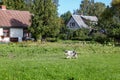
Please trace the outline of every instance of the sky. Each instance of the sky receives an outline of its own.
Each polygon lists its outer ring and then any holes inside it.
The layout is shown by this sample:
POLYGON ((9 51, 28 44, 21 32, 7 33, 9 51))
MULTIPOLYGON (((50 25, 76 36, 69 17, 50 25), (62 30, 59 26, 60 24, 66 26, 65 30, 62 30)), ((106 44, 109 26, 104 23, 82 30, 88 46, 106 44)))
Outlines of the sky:
MULTIPOLYGON (((74 10, 79 9, 79 6, 82 0, 59 0, 59 5, 61 6, 58 7, 58 11, 59 15, 63 14, 68 11, 71 11, 72 14, 74 10)), ((96 2, 102 2, 106 4, 106 5, 110 5, 110 4, 112 0, 93 0, 96 2)))

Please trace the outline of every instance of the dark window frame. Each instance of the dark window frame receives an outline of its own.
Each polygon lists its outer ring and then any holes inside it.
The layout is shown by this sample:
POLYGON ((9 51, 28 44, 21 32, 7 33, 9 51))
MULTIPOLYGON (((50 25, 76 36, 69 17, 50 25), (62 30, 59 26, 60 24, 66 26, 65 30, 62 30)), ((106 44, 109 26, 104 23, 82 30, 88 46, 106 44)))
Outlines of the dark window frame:
POLYGON ((10 29, 3 29, 3 36, 5 37, 9 37, 10 35, 10 29))

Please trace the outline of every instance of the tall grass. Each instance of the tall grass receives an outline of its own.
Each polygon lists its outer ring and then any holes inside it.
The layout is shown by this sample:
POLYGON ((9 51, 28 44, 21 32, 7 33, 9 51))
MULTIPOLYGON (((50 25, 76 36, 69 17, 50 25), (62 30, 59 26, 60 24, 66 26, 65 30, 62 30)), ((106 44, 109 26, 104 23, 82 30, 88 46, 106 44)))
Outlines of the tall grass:
POLYGON ((118 47, 103 45, 95 43, 90 43, 75 41, 61 41, 63 42, 46 43, 44 44, 31 42, 15 43, 4 44, 0 44, 0 80, 119 80, 120 78, 120 47, 118 47), (65 59, 64 52, 64 50, 73 50, 75 49, 78 53, 78 58, 76 59, 65 59))

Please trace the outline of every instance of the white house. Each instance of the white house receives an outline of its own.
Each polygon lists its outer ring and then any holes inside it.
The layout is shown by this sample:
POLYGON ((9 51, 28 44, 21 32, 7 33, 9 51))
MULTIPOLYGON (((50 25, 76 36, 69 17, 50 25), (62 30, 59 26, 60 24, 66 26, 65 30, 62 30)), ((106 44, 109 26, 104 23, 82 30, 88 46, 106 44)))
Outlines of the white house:
POLYGON ((90 16, 76 15, 72 15, 70 19, 67 24, 67 26, 69 29, 76 30, 81 28, 85 28, 90 29, 90 25, 86 23, 89 22, 91 24, 97 24, 98 19, 97 18, 96 16, 90 16))
POLYGON ((0 42, 14 42, 21 41, 24 39, 22 38, 29 37, 30 37, 30 34, 27 29, 28 29, 28 28, 31 24, 30 19, 31 21, 31 15, 29 11, 25 11, 13 10, 6 10, 5 6, 1 6, 0 13, 0 42))

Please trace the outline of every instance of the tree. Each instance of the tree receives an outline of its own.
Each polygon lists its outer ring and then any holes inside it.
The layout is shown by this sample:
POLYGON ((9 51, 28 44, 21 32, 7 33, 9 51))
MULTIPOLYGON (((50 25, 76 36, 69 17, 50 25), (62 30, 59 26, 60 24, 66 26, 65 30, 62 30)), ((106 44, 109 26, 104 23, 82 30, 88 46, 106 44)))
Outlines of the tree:
POLYGON ((120 25, 120 13, 119 15, 120 11, 120 0, 112 0, 112 4, 111 2, 112 8, 111 6, 113 14, 113 18, 115 23, 120 25))
MULTIPOLYGON (((106 7, 104 3, 99 2, 95 2, 97 3, 94 3, 94 9, 93 16, 97 16, 99 19, 101 16, 101 15, 104 11, 106 7)), ((92 7, 91 6, 91 8, 92 8, 92 7)), ((92 9, 91 10, 92 12, 92 9)))
POLYGON ((114 38, 118 40, 119 39, 120 41, 120 0, 112 0, 112 4, 113 12, 114 16, 113 14, 114 26, 116 28, 112 29, 112 34, 114 38))
POLYGON ((75 14, 78 14, 90 16, 97 16, 99 19, 101 15, 104 11, 106 7, 104 3, 98 2, 95 3, 94 0, 82 0, 80 5, 80 9, 77 9, 75 12, 75 14))
POLYGON ((2 0, 0 0, 0 5, 4 4, 3 3, 2 0))
POLYGON ((120 0, 112 0, 112 4, 111 2, 112 6, 119 6, 120 8, 120 0))
POLYGON ((67 26, 67 23, 69 20, 71 16, 72 15, 70 11, 67 11, 67 12, 63 14, 60 16, 61 20, 61 25, 59 37, 61 39, 67 39, 67 34, 69 30, 68 31, 66 24, 67 26))
POLYGON ((88 34, 89 30, 84 28, 80 29, 79 29, 73 32, 73 34, 72 39, 79 40, 84 40, 84 42, 87 38, 88 40, 88 34))
POLYGON ((33 14, 34 15, 32 19, 32 24, 30 28, 31 33, 32 31, 33 37, 34 37, 36 41, 41 37, 43 40, 43 38, 52 37, 56 37, 59 32, 60 28, 60 20, 57 13, 57 9, 55 5, 53 4, 52 0, 35 0, 33 4, 34 4, 31 10, 31 11, 33 14))
POLYGON ((64 24, 68 24, 67 23, 71 16, 72 15, 70 11, 67 11, 67 12, 63 14, 60 16, 64 22, 64 24))
POLYGON ((3 0, 3 4, 7 6, 8 9, 19 10, 25 10, 26 7, 25 2, 24 0, 3 0))
POLYGON ((107 33, 107 37, 109 38, 113 38, 111 39, 115 40, 118 39, 116 40, 120 39, 118 36, 120 36, 120 31, 119 33, 120 29, 120 16, 119 12, 120 14, 120 9, 118 5, 117 6, 115 5, 110 6, 112 7, 107 7, 103 13, 100 20, 99 21, 99 27, 106 29, 107 33))
POLYGON ((35 0, 24 0, 26 8, 25 6, 25 10, 29 10, 29 12, 31 8, 33 5, 33 1, 35 0))
POLYGON ((90 1, 91 0, 82 0, 80 5, 80 9, 78 13, 82 14, 83 15, 90 15, 89 12, 91 4, 92 5, 90 1))

